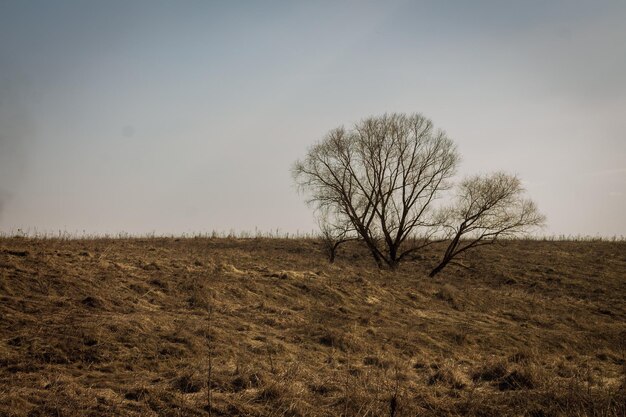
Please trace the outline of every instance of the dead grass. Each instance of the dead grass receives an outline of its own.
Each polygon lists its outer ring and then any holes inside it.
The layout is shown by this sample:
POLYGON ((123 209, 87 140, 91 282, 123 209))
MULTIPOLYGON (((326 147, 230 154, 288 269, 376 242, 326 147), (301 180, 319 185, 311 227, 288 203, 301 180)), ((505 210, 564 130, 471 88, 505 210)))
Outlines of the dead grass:
POLYGON ((0 416, 208 416, 207 394, 209 354, 211 348, 212 368, 210 381, 212 416, 503 416, 625 416, 626 408, 626 242, 515 241, 484 248, 429 280, 427 273, 437 259, 436 247, 393 272, 375 270, 365 251, 348 244, 334 265, 327 264, 320 244, 314 240, 171 238, 71 240, 2 238, 0 246, 0 416))

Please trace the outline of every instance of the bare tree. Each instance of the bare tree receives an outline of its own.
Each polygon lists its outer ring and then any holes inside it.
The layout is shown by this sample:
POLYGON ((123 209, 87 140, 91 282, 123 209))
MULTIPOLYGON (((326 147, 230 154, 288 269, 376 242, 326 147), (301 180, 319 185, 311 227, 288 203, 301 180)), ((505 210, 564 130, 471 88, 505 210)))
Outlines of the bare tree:
POLYGON ((344 243, 359 239, 350 221, 339 213, 332 213, 327 209, 323 209, 318 218, 318 224, 320 228, 320 235, 324 249, 331 264, 335 261, 338 248, 344 243))
POLYGON ((470 249, 483 245, 492 244, 499 238, 508 238, 518 236, 544 224, 545 218, 538 210, 534 202, 524 197, 525 191, 517 177, 500 172, 485 176, 474 176, 466 179, 459 184, 456 202, 453 206, 441 212, 441 222, 446 225, 447 237, 450 241, 440 263, 430 272, 429 276, 433 277, 438 273, 453 259, 460 254, 470 249))
POLYGON ((431 121, 421 115, 391 114, 365 119, 349 130, 342 127, 330 131, 324 139, 310 148, 304 160, 296 162, 293 169, 294 178, 301 189, 310 195, 309 202, 320 210, 328 209, 334 211, 347 220, 369 249, 378 266, 387 265, 393 269, 408 254, 428 244, 428 234, 432 232, 433 218, 431 209, 432 203, 449 185, 447 181, 454 173, 459 159, 455 146, 443 131, 435 129, 431 121), (421 239, 406 239, 418 236, 426 236, 421 239))

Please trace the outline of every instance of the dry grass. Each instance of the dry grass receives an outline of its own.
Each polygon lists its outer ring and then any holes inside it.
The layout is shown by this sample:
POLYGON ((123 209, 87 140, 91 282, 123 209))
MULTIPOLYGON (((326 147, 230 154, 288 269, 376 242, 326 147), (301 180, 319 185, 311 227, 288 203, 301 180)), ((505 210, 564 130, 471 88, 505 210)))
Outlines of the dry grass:
POLYGON ((335 265, 326 263, 320 243, 313 240, 175 238, 74 240, 2 238, 0 247, 0 416, 208 416, 503 416, 624 416, 626 412, 626 242, 512 242, 482 249, 430 280, 426 275, 438 257, 435 247, 392 272, 375 270, 367 254, 354 245, 343 248, 335 265), (207 386, 210 380, 212 408, 208 406, 207 386))

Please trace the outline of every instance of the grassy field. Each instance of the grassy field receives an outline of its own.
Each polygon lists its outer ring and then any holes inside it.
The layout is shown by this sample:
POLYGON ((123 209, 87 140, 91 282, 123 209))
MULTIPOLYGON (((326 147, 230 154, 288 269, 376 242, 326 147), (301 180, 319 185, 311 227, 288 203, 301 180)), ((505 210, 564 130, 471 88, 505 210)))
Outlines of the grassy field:
POLYGON ((513 241, 479 249, 431 280, 427 276, 441 250, 432 247, 394 271, 377 271, 367 254, 356 245, 341 248, 337 263, 328 264, 316 240, 174 238, 81 240, 4 238, 0 240, 0 415, 5 416, 423 416, 626 416, 626 242, 513 241))

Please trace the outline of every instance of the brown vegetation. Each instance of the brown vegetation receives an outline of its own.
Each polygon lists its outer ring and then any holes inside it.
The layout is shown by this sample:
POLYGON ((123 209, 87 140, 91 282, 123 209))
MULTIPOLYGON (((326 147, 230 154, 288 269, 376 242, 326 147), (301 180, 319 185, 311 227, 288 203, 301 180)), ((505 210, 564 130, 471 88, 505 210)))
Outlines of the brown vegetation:
POLYGON ((476 249, 471 257, 452 264, 434 279, 426 277, 443 248, 431 247, 393 271, 375 269, 369 254, 356 243, 347 243, 334 265, 327 262, 321 241, 309 240, 259 239, 112 239, 78 240, 0 238, 0 415, 5 416, 203 416, 501 416, 624 416, 626 411, 626 243, 512 241, 476 249))

